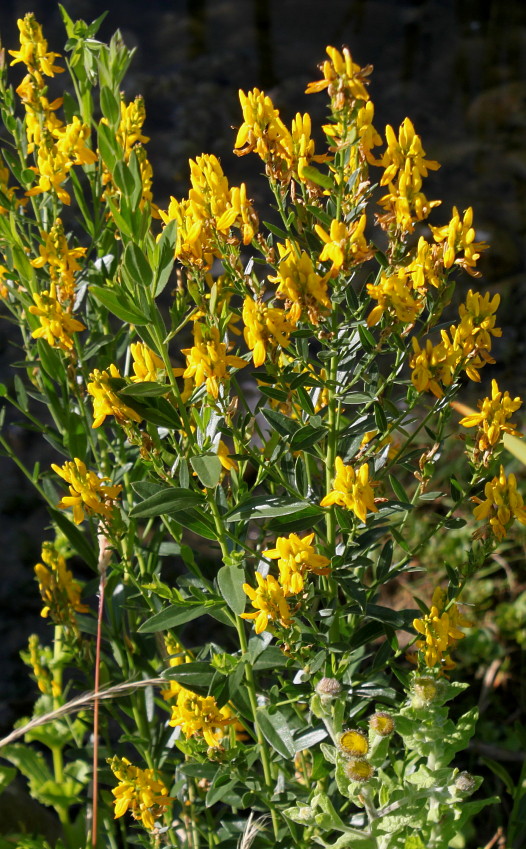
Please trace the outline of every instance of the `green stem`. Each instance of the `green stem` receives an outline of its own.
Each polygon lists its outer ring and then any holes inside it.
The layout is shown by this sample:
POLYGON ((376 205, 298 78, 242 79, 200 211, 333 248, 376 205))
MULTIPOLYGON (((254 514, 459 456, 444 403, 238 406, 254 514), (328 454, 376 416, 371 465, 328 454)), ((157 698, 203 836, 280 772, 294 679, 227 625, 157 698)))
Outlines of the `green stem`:
MULTIPOLYGON (((244 621, 237 615, 235 621, 245 672, 248 695, 254 722, 254 728, 260 753, 265 783, 269 796, 268 803, 271 815, 275 839, 278 840, 279 824, 275 807, 270 801, 273 785, 271 771, 270 755, 267 743, 259 725, 257 714, 258 710, 256 689, 252 666, 248 660, 248 647, 244 625, 244 621)), ((212 490, 208 489, 207 494, 208 502, 210 506, 223 558, 225 560, 230 557, 223 524, 212 490)))

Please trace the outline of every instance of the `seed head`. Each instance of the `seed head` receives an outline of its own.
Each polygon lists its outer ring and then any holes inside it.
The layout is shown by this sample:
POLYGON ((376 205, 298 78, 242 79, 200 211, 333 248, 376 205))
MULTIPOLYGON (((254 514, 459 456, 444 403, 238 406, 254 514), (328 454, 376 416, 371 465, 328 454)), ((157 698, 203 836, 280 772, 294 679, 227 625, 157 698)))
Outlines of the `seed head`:
POLYGON ((334 678, 324 677, 319 680, 316 686, 316 692, 321 696, 325 696, 333 698, 340 694, 342 690, 342 685, 334 678))

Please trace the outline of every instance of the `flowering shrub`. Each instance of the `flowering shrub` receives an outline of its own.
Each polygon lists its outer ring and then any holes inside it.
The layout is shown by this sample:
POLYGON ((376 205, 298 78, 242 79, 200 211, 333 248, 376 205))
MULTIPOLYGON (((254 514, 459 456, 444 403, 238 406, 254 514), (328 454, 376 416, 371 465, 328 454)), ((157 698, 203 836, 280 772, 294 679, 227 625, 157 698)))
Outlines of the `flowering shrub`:
MULTIPOLYGON (((454 649, 471 623, 458 605, 462 590, 516 520, 526 525, 526 511, 514 477, 501 464, 502 435, 518 433, 510 419, 522 402, 497 388, 459 423, 468 430, 466 466, 438 491, 431 491, 437 460, 455 425, 451 401, 466 380, 479 382, 492 350, 499 296, 468 289, 451 321, 449 307, 459 272, 478 278, 477 263, 486 244, 476 241, 471 208, 436 227, 425 223, 440 201, 427 199, 422 182, 439 164, 428 158, 410 120, 378 133, 368 87, 371 68, 357 66, 347 49, 328 47, 321 78, 306 89, 329 97, 322 149, 314 145, 310 116, 297 114, 289 128, 265 92, 240 92, 242 115, 233 150, 260 157, 275 202, 264 225, 244 186, 231 187, 217 157, 205 154, 191 161, 189 196, 160 208, 154 203, 142 98, 129 102, 120 87, 131 56, 117 33, 107 46, 96 39, 98 25, 72 21, 63 9, 67 56, 51 51, 32 13, 19 20, 20 49, 7 52, 26 74, 11 88, 7 56, 1 64, 0 105, 5 132, 0 155, 0 265, 3 313, 20 327, 24 374, 1 394, 51 444, 57 459, 46 468, 25 466, 2 433, 0 441, 47 504, 51 531, 35 570, 47 618, 55 624, 47 646, 31 636, 27 661, 40 692, 33 719, 4 741, 1 756, 28 778, 32 796, 55 811, 61 826, 60 847, 179 846, 357 847, 368 849, 447 847, 491 799, 467 800, 481 782, 455 764, 475 730, 476 708, 452 721, 446 704, 467 686, 454 679, 454 649), (395 610, 386 604, 385 585, 411 571, 433 535, 470 521, 476 530, 459 568, 447 567, 447 582, 417 609, 395 610), (410 543, 406 524, 412 513, 435 510, 432 529, 410 543), (80 558, 95 579, 83 589, 76 575, 80 558), (55 76, 64 73, 63 96, 50 101, 55 76)), ((26 823, 19 847, 48 846, 26 823)), ((3 767, 4 784, 16 773, 3 767)))

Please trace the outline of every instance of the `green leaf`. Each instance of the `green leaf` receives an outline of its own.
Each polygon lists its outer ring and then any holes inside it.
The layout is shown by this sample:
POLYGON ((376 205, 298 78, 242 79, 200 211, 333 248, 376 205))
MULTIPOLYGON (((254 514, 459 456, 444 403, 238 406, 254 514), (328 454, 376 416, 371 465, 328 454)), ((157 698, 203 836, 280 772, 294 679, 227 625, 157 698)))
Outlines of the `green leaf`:
POLYGON ((207 808, 212 806, 219 801, 235 786, 238 781, 237 777, 235 778, 231 778, 228 772, 223 772, 218 771, 208 790, 205 800, 205 805, 207 808))
POLYGON ((168 385, 161 385, 157 383, 148 381, 135 382, 122 388, 118 393, 121 396, 129 396, 138 398, 147 397, 153 397, 165 395, 169 392, 171 387, 168 385))
POLYGON ((126 295, 122 289, 113 289, 94 285, 89 286, 90 293, 111 312, 123 321, 136 325, 147 325, 151 319, 138 310, 130 299, 126 295))
POLYGON ((309 505, 305 502, 286 496, 267 496, 256 496, 251 498, 237 506, 223 517, 227 521, 233 521, 266 518, 281 516, 290 514, 302 510, 309 505))
POLYGON ((138 630, 141 633, 153 633, 159 631, 166 630, 176 626, 184 624, 208 613, 211 608, 217 606, 217 603, 212 603, 204 604, 196 602, 180 602, 182 603, 172 605, 151 617, 142 624, 138 630))
POLYGON ((310 448, 326 436, 327 432, 326 428, 322 427, 315 428, 309 425, 306 425, 295 432, 290 441, 290 447, 291 451, 298 451, 307 450, 310 448))
POLYGON ((273 429, 277 431, 282 436, 288 437, 292 435, 300 429, 300 425, 295 421, 275 410, 271 409, 265 409, 260 411, 264 417, 273 429))
POLYGON ((64 535, 74 550, 92 569, 96 570, 98 558, 97 554, 91 546, 86 536, 67 517, 64 513, 58 510, 48 507, 49 512, 53 521, 64 535))
POLYGON ((199 536, 211 540, 217 540, 217 533, 213 525, 212 521, 199 510, 188 509, 176 512, 176 519, 177 523, 189 529, 199 536))
POLYGON ((311 748, 323 740, 329 735, 325 728, 321 727, 319 728, 310 730, 298 737, 294 738, 294 744, 296 752, 311 748))
POLYGON ((126 247, 123 260, 124 266, 132 281, 136 284, 142 285, 146 287, 150 287, 153 279, 153 273, 149 263, 146 257, 140 248, 131 241, 126 247))
POLYGON ((358 331, 360 339, 361 344, 365 351, 370 352, 374 350, 376 346, 376 342, 373 335, 371 333, 366 327, 359 323, 358 327, 358 331))
POLYGON ((264 736, 270 745, 283 757, 287 759, 293 758, 296 752, 291 731, 283 714, 278 711, 271 713, 266 708, 260 708, 257 712, 259 726, 264 736))
POLYGON ((298 531, 312 529, 325 515, 325 511, 321 508, 313 506, 308 507, 288 516, 279 516, 272 519, 268 526, 270 532, 283 535, 298 531))
POLYGON ((318 169, 312 166, 303 166, 301 173, 302 178, 305 178, 324 188, 329 189, 333 189, 333 181, 329 175, 321 173, 318 169))
POLYGON ((162 677, 171 680, 175 680, 184 687, 200 695, 207 695, 213 679, 216 674, 216 669, 206 662, 197 661, 189 663, 183 663, 178 666, 170 667, 162 672, 162 677))
POLYGON ((221 463, 217 455, 212 453, 201 455, 190 458, 190 463, 203 486, 210 489, 214 488, 218 485, 221 475, 222 468, 221 463))
POLYGON ((135 518, 147 518, 164 514, 169 514, 178 512, 188 508, 192 508, 204 502, 204 496, 200 493, 195 492, 189 489, 170 487, 166 488, 154 494, 135 506, 130 512, 130 517, 135 518))
POLYGON ((120 119, 120 104, 109 87, 102 85, 100 92, 100 102, 102 114, 109 122, 110 126, 114 129, 118 126, 120 119))
POLYGON ((116 140, 114 134, 109 126, 104 123, 100 123, 98 129, 98 145, 102 158, 110 173, 113 173, 115 166, 123 154, 122 149, 116 140))
POLYGON ((225 601, 230 608, 237 616, 244 612, 247 597, 243 589, 243 584, 246 578, 244 569, 240 566, 228 566, 226 565, 221 567, 217 575, 217 579, 220 592, 225 601))
POLYGON ((482 762, 499 778, 501 779, 510 795, 514 797, 516 790, 516 788, 514 780, 510 774, 503 765, 503 764, 487 757, 481 757, 482 762))
POLYGON ((7 767, 3 765, 0 765, 0 794, 9 786, 16 776, 17 772, 16 768, 12 767, 7 767))

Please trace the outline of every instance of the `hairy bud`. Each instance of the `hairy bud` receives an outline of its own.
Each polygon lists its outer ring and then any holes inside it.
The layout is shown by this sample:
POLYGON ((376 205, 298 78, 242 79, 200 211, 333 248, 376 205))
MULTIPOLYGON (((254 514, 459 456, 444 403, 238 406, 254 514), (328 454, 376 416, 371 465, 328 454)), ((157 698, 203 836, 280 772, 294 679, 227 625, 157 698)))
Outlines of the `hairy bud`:
POLYGON ((352 758, 345 765, 345 773, 351 780, 359 782, 365 782, 371 779, 374 774, 374 767, 367 760, 360 758, 352 758))
POLYGON ((318 682, 315 689, 318 695, 333 698, 340 694, 342 690, 342 686, 335 678, 323 677, 318 682))
POLYGON ((395 729, 395 721, 389 713, 385 712, 377 712, 371 716, 369 720, 369 727, 374 733, 382 737, 390 736, 395 729))

